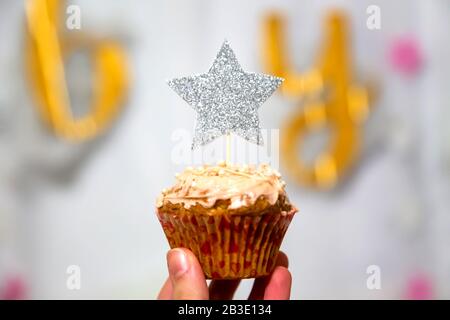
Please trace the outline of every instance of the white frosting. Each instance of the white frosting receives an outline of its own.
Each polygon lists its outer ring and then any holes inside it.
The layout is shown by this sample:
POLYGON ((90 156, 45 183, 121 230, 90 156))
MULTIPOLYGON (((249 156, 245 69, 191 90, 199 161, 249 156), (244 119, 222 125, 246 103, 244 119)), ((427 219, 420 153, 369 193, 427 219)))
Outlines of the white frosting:
POLYGON ((262 196, 272 205, 276 202, 280 194, 285 194, 284 188, 285 184, 278 172, 272 169, 268 165, 262 164, 257 167, 251 166, 240 166, 221 163, 216 166, 204 166, 196 168, 188 168, 182 173, 176 176, 177 182, 174 186, 162 192, 157 201, 157 206, 161 207, 164 203, 169 202, 175 204, 182 203, 186 209, 196 204, 200 204, 205 207, 213 207, 217 200, 230 200, 230 204, 229 208, 233 209, 254 204, 257 199, 262 196))

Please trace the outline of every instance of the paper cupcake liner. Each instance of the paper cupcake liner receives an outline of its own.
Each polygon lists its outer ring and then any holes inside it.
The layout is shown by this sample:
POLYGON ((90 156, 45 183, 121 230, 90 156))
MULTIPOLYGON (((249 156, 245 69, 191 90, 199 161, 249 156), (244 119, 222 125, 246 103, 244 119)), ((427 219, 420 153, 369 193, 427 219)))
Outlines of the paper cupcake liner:
POLYGON ((190 249, 198 258, 207 279, 238 279, 259 277, 270 274, 274 267, 281 243, 296 210, 294 209, 287 213, 266 213, 262 215, 233 215, 229 214, 217 215, 179 215, 158 211, 158 216, 171 248, 182 247, 190 249))

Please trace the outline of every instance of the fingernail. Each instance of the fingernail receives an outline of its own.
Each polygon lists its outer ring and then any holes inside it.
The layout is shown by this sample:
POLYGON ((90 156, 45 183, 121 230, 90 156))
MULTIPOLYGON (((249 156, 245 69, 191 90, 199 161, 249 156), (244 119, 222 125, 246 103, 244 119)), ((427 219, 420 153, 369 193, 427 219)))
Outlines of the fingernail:
POLYGON ((167 256, 167 260, 169 272, 170 276, 174 278, 178 278, 185 274, 188 270, 189 268, 189 264, 187 255, 185 254, 183 250, 179 249, 173 249, 168 252, 167 256))

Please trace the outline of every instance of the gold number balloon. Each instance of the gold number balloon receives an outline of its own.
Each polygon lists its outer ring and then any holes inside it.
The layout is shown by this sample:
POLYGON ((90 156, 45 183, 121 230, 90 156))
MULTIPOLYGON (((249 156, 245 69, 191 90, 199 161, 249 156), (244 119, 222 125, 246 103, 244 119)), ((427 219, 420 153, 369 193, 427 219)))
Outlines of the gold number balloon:
POLYGON ((128 75, 125 51, 118 44, 110 40, 95 40, 88 37, 74 37, 60 32, 61 18, 65 1, 55 0, 27 0, 26 5, 27 32, 25 39, 25 47, 26 68, 37 103, 40 114, 57 136, 73 141, 84 141, 94 137, 105 129, 115 118, 121 109, 128 87, 128 75), (93 74, 92 102, 89 113, 77 119, 72 115, 65 75, 64 60, 74 49, 88 49, 93 62, 92 76, 93 74))
POLYGON ((281 144, 282 160, 290 174, 301 184, 321 189, 330 188, 336 185, 354 163, 360 151, 361 137, 361 125, 369 114, 368 92, 365 88, 354 83, 352 79, 351 58, 349 52, 349 44, 346 17, 341 12, 332 11, 325 20, 325 37, 315 65, 311 70, 301 74, 295 72, 287 57, 286 48, 283 42, 284 26, 282 17, 276 14, 272 14, 265 19, 264 30, 264 61, 267 69, 272 73, 285 79, 281 89, 284 94, 300 98, 305 101, 303 107, 290 117, 281 129, 281 144), (328 145, 314 160, 312 164, 308 164, 299 154, 298 147, 303 145, 306 135, 325 128, 329 129, 331 133, 328 145))

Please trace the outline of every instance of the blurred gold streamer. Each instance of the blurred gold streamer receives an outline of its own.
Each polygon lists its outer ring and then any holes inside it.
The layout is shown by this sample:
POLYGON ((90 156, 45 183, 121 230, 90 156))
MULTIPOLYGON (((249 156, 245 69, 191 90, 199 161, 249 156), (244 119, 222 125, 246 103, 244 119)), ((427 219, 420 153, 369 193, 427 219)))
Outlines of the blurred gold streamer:
POLYGON ((306 98, 304 108, 298 111, 289 118, 282 128, 281 133, 281 145, 282 159, 288 171, 299 183, 312 187, 323 189, 334 187, 354 163, 360 151, 361 137, 360 127, 367 117, 369 112, 369 95, 367 89, 352 82, 351 58, 349 52, 347 20, 344 14, 338 11, 331 11, 325 21, 325 36, 318 59, 314 67, 303 74, 298 74, 289 62, 284 41, 284 24, 283 17, 274 13, 269 15, 264 22, 264 45, 263 49, 265 66, 269 72, 285 79, 281 89, 284 95, 300 98, 306 98), (329 127, 331 135, 327 148, 321 152, 310 166, 298 154, 297 146, 301 145, 307 134, 329 127))
POLYGON ((25 41, 26 48, 25 55, 27 72, 29 76, 35 96, 38 100, 39 112, 43 118, 57 136, 73 141, 84 141, 94 137, 105 129, 115 118, 121 109, 128 87, 128 76, 126 55, 121 46, 110 40, 94 40, 87 37, 76 37, 60 36, 59 29, 64 1, 54 0, 27 0, 26 5, 26 14, 28 26, 28 30, 25 41), (76 119, 72 115, 65 75, 64 58, 74 50, 81 47, 88 48, 93 60, 93 100, 88 114, 76 119))

